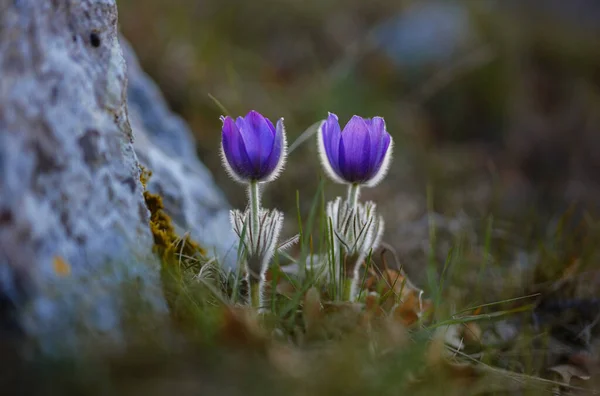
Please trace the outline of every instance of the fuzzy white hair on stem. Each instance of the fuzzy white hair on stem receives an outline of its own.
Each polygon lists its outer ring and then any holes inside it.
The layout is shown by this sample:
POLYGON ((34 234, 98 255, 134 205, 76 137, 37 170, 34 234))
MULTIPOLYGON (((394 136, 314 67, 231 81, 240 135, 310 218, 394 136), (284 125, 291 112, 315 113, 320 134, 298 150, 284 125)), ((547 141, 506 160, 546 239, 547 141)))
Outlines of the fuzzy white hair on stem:
MULTIPOLYGON (((339 256, 346 252, 346 257, 351 257, 356 261, 352 263, 353 267, 353 276, 351 284, 350 296, 351 300, 356 299, 360 286, 360 268, 363 262, 369 254, 379 246, 384 230, 384 221, 382 216, 378 216, 376 212, 376 203, 369 201, 363 204, 357 203, 354 208, 340 197, 327 203, 326 212, 328 217, 331 221, 335 238, 332 247, 335 256, 339 256)), ((338 267, 333 273, 339 273, 338 267)))
POLYGON ((355 301, 359 294, 361 285, 360 284, 362 277, 360 271, 363 262, 379 245, 381 241, 385 224, 382 216, 373 216, 377 219, 374 222, 374 229, 371 229, 370 242, 370 247, 368 250, 363 248, 355 264, 353 274, 350 293, 350 300, 355 301))
MULTIPOLYGON (((265 276, 276 250, 278 250, 278 240, 283 224, 284 216, 282 212, 275 210, 268 210, 260 207, 259 214, 258 229, 254 229, 250 220, 251 212, 249 208, 243 212, 236 210, 230 211, 230 216, 233 230, 238 236, 246 251, 246 256, 243 264, 246 267, 247 277, 250 287, 258 280, 258 289, 259 311, 263 311, 265 306, 266 297, 264 291, 266 287, 266 278, 265 276)), ((290 244, 298 240, 292 237, 292 240, 285 242, 290 244)))

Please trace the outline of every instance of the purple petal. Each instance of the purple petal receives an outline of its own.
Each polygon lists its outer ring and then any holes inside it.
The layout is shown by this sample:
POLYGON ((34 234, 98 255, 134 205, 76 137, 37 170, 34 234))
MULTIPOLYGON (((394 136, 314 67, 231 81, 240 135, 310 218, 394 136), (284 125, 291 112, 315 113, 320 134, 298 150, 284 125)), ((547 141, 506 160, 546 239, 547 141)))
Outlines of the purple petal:
POLYGON ((283 119, 278 119, 277 124, 273 146, 272 150, 263 170, 262 171, 265 175, 269 175, 274 171, 278 164, 282 154, 283 150, 283 136, 284 130, 283 119))
POLYGON ((375 172, 377 172, 389 148, 391 141, 391 135, 387 132, 385 132, 382 137, 381 142, 382 142, 380 150, 378 153, 377 162, 376 160, 377 165, 377 169, 375 169, 375 172))
POLYGON ((341 135, 341 130, 339 125, 338 118, 335 114, 329 113, 328 117, 325 122, 322 128, 323 140, 325 151, 331 167, 340 176, 339 155, 339 151, 341 135))
POLYGON ((273 148, 275 127, 262 116, 262 115, 255 111, 250 111, 243 120, 238 118, 239 125, 244 125, 240 130, 241 136, 244 141, 247 153, 254 170, 254 177, 259 178, 263 178, 262 170, 268 160, 273 148))
POLYGON ((231 117, 222 118, 223 123, 222 132, 222 140, 223 150, 227 161, 232 170, 241 178, 247 178, 251 169, 251 163, 248 157, 243 140, 238 127, 231 117))
MULTIPOLYGON (((370 168, 369 173, 374 174, 379 168, 383 159, 386 149, 384 149, 384 136, 387 134, 389 138, 389 134, 385 131, 385 123, 382 117, 374 117, 370 122, 370 140, 371 144, 370 159, 370 168)), ((388 147, 389 145, 389 140, 388 138, 388 147)))
POLYGON ((368 177, 370 165, 369 162, 370 158, 371 144, 369 130, 367 124, 362 117, 353 116, 341 133, 339 161, 341 173, 348 182, 362 182, 368 177))
POLYGON ((264 119, 269 127, 269 128, 271 132, 272 136, 275 136, 277 132, 276 129, 276 128, 273 124, 269 119, 265 117, 264 119))

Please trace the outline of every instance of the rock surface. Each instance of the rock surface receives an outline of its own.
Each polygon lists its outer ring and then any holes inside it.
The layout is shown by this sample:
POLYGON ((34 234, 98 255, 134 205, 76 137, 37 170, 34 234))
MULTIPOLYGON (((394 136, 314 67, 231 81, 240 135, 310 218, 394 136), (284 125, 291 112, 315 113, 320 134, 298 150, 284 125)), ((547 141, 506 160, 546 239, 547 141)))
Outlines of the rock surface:
POLYGON ((90 333, 116 343, 123 342, 127 300, 124 296, 135 283, 135 297, 153 314, 167 312, 161 290, 157 260, 151 255, 152 239, 148 225, 149 214, 144 203, 137 159, 133 146, 133 138, 126 107, 126 67, 117 36, 117 8, 114 0, 68 0, 62 1, 0 0, 0 332, 15 330, 36 340, 41 349, 48 352, 77 348, 90 333))
POLYGON ((236 255, 235 236, 231 229, 229 218, 229 205, 224 195, 215 184, 210 173, 198 159, 192 134, 182 119, 171 112, 158 88, 142 70, 133 52, 124 39, 120 38, 128 67, 128 103, 129 115, 135 136, 134 148, 142 164, 153 172, 148 185, 148 190, 161 196, 167 212, 175 223, 180 234, 189 232, 192 238, 207 250, 209 255, 215 255, 225 268, 234 268, 236 255))

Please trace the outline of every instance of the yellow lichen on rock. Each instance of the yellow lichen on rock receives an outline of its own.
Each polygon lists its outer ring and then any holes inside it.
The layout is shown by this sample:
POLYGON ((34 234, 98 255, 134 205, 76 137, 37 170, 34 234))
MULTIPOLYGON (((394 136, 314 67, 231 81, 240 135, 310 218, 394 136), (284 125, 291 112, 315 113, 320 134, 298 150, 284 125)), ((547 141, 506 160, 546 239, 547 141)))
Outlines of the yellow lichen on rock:
POLYGON ((189 257, 195 257, 197 254, 204 255, 205 251, 195 242, 191 240, 189 236, 180 237, 176 232, 171 219, 168 214, 164 211, 164 206, 160 195, 154 194, 147 190, 147 184, 152 174, 153 173, 140 165, 140 181, 145 189, 143 193, 146 205, 150 213, 150 227, 154 240, 154 251, 164 260, 170 262, 179 261, 179 254, 189 257))
POLYGON ((63 257, 59 256, 55 256, 53 260, 53 267, 54 271, 57 275, 62 277, 69 276, 71 273, 71 267, 70 265, 63 257))
POLYGON ((144 189, 144 191, 146 191, 148 182, 151 176, 152 176, 152 172, 148 169, 143 166, 138 164, 140 171, 140 181, 144 189))

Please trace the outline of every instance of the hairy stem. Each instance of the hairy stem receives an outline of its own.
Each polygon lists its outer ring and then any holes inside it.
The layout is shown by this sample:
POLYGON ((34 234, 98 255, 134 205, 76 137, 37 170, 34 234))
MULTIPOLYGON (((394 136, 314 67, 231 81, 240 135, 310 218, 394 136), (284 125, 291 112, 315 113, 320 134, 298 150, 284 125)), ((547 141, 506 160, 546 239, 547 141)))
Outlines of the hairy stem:
POLYGON ((253 181, 249 183, 248 190, 249 201, 251 221, 250 228, 251 235, 253 240, 253 243, 257 240, 259 231, 259 220, 260 204, 260 200, 259 187, 257 181, 253 181))
MULTIPOLYGON (((348 192, 347 203, 348 207, 351 212, 350 216, 351 216, 350 222, 348 226, 348 231, 347 238, 350 243, 351 248, 356 237, 354 227, 354 222, 356 218, 357 211, 358 199, 360 192, 360 186, 357 184, 350 184, 348 187, 348 192)), ((352 254, 352 252, 348 250, 347 254, 352 254)))
POLYGON ((261 289, 260 280, 256 278, 251 275, 249 278, 249 283, 248 281, 249 287, 250 305, 256 308, 260 306, 261 299, 260 294, 261 296, 261 289))
POLYGON ((349 206, 353 210, 355 210, 358 202, 358 199, 360 191, 360 186, 357 184, 350 184, 348 187, 348 195, 347 202, 349 206))
POLYGON ((248 186, 248 194, 250 213, 250 231, 252 250, 248 265, 249 275, 248 279, 249 293, 249 302, 252 307, 260 308, 262 300, 262 289, 263 287, 261 279, 261 263, 256 262, 260 253, 259 239, 260 233, 260 211, 261 207, 259 186, 257 181, 251 181, 248 186))

